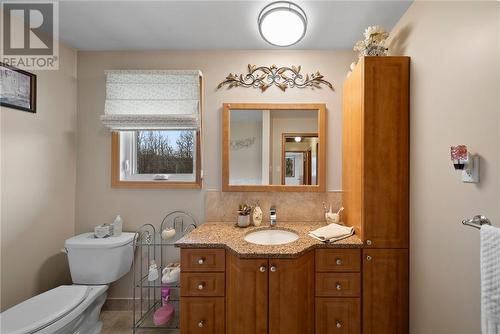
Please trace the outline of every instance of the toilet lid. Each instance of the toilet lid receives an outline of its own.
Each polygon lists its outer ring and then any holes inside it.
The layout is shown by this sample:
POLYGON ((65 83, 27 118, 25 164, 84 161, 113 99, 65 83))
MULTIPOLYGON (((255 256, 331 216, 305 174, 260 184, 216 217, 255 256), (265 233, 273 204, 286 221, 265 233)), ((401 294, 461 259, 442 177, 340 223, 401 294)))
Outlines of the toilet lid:
POLYGON ((11 308, 0 314, 1 326, 1 334, 21 334, 32 333, 49 325, 68 314, 84 301, 88 294, 88 286, 81 286, 72 285, 68 286, 60 286, 31 298, 11 308))
POLYGON ((93 231, 88 233, 84 233, 70 238, 65 241, 65 246, 67 249, 84 248, 98 249, 103 248, 113 248, 122 246, 128 244, 132 243, 134 241, 135 233, 128 232, 124 232, 119 236, 113 236, 106 238, 95 238, 93 231))

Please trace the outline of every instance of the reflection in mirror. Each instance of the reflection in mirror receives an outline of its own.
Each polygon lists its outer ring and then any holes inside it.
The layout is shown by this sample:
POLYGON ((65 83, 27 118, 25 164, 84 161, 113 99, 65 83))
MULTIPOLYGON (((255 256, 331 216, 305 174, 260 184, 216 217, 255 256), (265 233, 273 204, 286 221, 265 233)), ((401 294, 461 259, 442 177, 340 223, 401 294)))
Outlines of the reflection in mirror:
POLYGON ((282 164, 281 170, 284 171, 281 175, 281 184, 286 185, 317 185, 318 164, 317 163, 318 141, 318 133, 295 133, 293 134, 283 134, 282 145, 283 151, 281 164, 282 164))
POLYGON ((319 146, 318 125, 318 110, 265 110, 235 109, 229 111, 229 185, 318 185, 318 150, 319 146))

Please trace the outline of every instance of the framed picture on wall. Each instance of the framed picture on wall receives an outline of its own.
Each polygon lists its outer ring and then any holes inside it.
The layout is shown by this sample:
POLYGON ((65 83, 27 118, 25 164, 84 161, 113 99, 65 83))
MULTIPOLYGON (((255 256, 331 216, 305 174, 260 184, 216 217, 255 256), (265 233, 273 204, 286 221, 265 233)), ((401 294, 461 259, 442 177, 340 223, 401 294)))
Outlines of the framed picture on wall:
POLYGON ((33 113, 36 113, 36 75, 10 66, 0 62, 0 105, 33 113))
POLYGON ((285 177, 295 177, 295 157, 286 157, 285 162, 285 177))

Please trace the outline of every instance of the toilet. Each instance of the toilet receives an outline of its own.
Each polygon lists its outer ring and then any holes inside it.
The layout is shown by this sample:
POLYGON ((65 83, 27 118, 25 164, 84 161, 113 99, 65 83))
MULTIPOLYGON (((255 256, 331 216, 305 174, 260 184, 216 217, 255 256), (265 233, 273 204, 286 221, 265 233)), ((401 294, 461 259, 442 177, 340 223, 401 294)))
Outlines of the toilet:
POLYGON ((5 334, 26 334, 30 333, 45 334, 97 334, 101 332, 102 324, 99 320, 100 310, 106 300, 108 285, 125 275, 131 268, 134 253, 133 244, 135 233, 124 233, 119 236, 100 239, 94 237, 94 233, 86 233, 78 235, 66 240, 63 251, 67 254, 73 285, 63 285, 38 295, 10 308, 0 314, 0 333, 5 334))

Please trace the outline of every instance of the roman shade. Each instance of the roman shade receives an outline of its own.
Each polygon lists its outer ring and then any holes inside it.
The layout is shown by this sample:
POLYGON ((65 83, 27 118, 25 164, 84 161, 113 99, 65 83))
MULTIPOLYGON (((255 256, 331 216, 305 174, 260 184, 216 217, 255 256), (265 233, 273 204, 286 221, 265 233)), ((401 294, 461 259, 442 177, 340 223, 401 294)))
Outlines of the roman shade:
POLYGON ((191 129, 199 129, 201 121, 200 108, 200 84, 201 72, 196 70, 111 70, 105 72, 106 78, 106 96, 104 113, 101 117, 103 124, 113 131, 142 130, 191 129))

